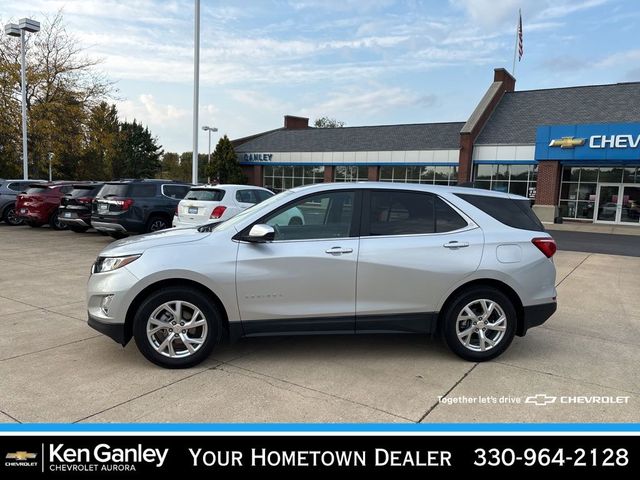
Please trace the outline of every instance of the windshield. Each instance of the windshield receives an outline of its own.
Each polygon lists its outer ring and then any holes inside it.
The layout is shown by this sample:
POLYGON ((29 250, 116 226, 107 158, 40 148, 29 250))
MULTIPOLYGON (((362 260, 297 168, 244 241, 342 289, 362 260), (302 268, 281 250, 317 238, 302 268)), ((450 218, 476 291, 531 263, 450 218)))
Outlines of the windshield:
POLYGON ((224 230, 232 228, 239 223, 243 222, 246 218, 262 210, 268 210, 272 204, 277 203, 284 198, 292 194, 293 190, 287 190, 271 197, 260 203, 253 205, 234 217, 222 223, 216 230, 224 230))
POLYGON ((225 190, 215 189, 191 189, 187 194, 185 198, 187 200, 210 201, 221 201, 225 194, 225 190))

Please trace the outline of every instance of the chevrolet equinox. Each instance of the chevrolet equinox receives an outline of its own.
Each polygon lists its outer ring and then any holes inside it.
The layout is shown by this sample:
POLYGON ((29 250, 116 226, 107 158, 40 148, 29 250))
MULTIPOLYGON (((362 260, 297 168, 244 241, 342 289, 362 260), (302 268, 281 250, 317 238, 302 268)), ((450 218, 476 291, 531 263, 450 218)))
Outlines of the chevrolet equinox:
POLYGON ((224 337, 318 333, 330 334, 399 332, 441 335, 450 349, 464 359, 475 362, 493 359, 507 349, 515 335, 524 336, 528 329, 546 321, 556 310, 555 269, 552 258, 557 246, 531 210, 529 199, 515 195, 461 187, 363 182, 351 184, 319 184, 291 189, 255 205, 227 221, 193 228, 168 230, 114 242, 101 252, 92 268, 87 292, 89 325, 125 346, 132 337, 147 360, 167 368, 183 368, 201 363, 224 337), (303 222, 287 222, 291 208, 304 216, 303 222))

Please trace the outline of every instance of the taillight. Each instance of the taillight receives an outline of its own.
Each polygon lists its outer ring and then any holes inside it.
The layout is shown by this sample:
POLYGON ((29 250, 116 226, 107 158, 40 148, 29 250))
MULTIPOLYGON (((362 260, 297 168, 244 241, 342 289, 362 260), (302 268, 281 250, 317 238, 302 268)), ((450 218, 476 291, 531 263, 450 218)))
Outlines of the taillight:
POLYGON ((550 258, 555 254, 557 250, 557 245, 554 239, 550 237, 543 237, 539 238, 534 238, 530 241, 548 258, 550 258))
POLYGON ((175 211, 175 216, 179 216, 179 205, 177 205, 175 211))
POLYGON ((91 204, 93 200, 91 197, 80 197, 75 200, 79 203, 86 204, 91 204))
POLYGON ((227 207, 225 206, 218 206, 213 209, 213 210, 211 214, 210 219, 217 219, 221 218, 225 211, 227 207))
POLYGON ((130 198, 126 198, 124 199, 119 200, 115 200, 112 202, 121 207, 121 210, 124 211, 128 210, 134 203, 134 200, 130 198))

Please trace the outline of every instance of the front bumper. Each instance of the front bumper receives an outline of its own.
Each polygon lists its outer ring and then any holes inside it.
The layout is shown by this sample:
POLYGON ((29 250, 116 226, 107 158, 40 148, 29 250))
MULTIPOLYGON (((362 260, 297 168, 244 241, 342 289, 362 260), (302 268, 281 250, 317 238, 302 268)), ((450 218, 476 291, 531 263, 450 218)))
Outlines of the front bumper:
POLYGON ((547 303, 523 307, 523 316, 522 323, 517 333, 520 336, 524 336, 528 329, 541 325, 553 315, 557 309, 557 302, 550 302, 552 303, 547 303))
POLYGON ((99 332, 109 337, 122 346, 126 346, 131 337, 130 335, 126 333, 125 324, 116 324, 106 323, 88 313, 88 325, 99 332))

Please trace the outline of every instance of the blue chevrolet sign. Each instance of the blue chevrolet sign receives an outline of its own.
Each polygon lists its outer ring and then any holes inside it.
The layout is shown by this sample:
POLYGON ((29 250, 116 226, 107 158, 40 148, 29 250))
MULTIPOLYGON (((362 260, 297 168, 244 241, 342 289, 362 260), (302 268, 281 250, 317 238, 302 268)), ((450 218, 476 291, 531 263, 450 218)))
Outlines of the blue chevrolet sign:
POLYGON ((536 135, 535 159, 539 161, 550 160, 559 160, 565 162, 577 161, 600 162, 611 162, 640 161, 640 123, 625 123, 623 124, 595 124, 573 125, 553 125, 538 127, 536 135))

